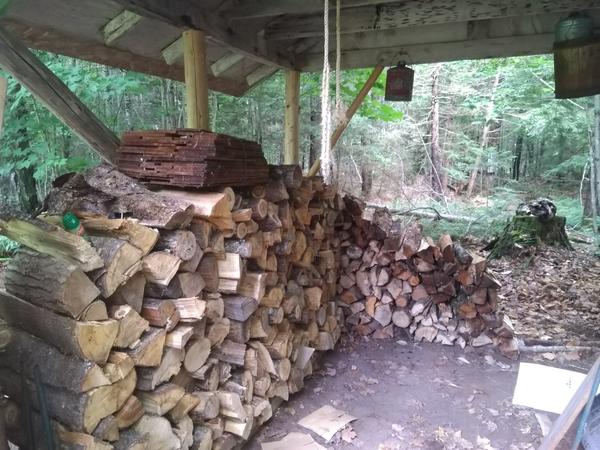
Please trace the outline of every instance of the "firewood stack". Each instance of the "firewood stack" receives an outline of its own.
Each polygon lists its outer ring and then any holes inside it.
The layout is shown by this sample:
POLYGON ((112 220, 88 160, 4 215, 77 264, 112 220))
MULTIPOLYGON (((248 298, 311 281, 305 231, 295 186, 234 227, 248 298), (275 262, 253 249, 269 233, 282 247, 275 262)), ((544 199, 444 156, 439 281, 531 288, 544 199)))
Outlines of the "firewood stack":
POLYGON ((367 210, 359 200, 346 196, 344 211, 337 236, 341 239, 343 251, 340 260, 340 276, 338 290, 340 301, 346 312, 346 324, 361 335, 382 339, 410 335, 417 341, 436 342, 446 345, 481 346, 494 343, 506 356, 513 356, 517 349, 511 324, 497 309, 499 284, 486 269, 486 259, 469 253, 448 235, 442 235, 437 243, 423 235, 421 224, 415 223, 403 229, 397 229, 384 209, 367 210))
POLYGON ((35 448, 45 448, 42 416, 47 413, 60 449, 226 449, 246 440, 255 429, 270 418, 276 405, 303 388, 304 378, 312 373, 315 351, 333 350, 342 330, 343 312, 335 302, 338 251, 333 229, 344 202, 318 178, 303 178, 298 166, 270 166, 270 182, 235 193, 226 187, 219 192, 150 191, 111 167, 103 165, 67 179, 61 179, 46 200, 43 221, 7 221, 7 229, 26 246, 10 263, 6 276, 6 292, 0 290, 0 317, 8 323, 0 332, 6 344, 0 357, 0 387, 10 398, 16 420, 7 424, 10 438, 26 447, 35 435, 35 448), (63 231, 58 222, 67 210, 77 214, 85 231, 84 238, 63 231), (31 416, 33 435, 23 426, 31 416))

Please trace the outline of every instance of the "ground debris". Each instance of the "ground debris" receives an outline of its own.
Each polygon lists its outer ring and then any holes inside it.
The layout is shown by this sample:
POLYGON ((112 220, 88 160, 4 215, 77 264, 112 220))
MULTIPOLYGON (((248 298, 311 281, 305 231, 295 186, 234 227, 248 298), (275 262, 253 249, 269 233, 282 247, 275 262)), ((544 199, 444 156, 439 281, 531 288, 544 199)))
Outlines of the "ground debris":
POLYGON ((574 252, 559 248, 548 247, 526 250, 523 254, 503 258, 490 263, 490 268, 502 285, 499 297, 499 309, 510 317, 518 336, 529 345, 581 345, 600 340, 600 331, 597 326, 600 316, 600 304, 597 300, 597 293, 600 288, 600 260, 593 255, 593 246, 577 245, 574 252))

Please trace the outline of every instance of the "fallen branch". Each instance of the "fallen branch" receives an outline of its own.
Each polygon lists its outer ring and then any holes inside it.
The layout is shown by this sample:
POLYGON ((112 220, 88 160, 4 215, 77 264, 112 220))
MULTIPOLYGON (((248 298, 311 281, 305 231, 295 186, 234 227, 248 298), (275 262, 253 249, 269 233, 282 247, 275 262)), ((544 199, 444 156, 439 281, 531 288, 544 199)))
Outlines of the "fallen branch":
MULTIPOLYGON (((406 210, 389 209, 388 211, 393 215, 408 215, 421 218, 426 218, 434 220, 445 220, 451 222, 473 222, 478 219, 467 216, 463 216, 440 213, 435 207, 419 207, 406 210), (430 210, 434 212, 422 211, 424 210, 430 210)), ((381 208, 377 205, 369 204, 368 207, 381 208)))
POLYGON ((528 346, 520 343, 518 348, 520 352, 529 353, 550 353, 569 352, 592 351, 597 351, 599 347, 583 346, 574 346, 564 345, 550 346, 540 345, 528 346))

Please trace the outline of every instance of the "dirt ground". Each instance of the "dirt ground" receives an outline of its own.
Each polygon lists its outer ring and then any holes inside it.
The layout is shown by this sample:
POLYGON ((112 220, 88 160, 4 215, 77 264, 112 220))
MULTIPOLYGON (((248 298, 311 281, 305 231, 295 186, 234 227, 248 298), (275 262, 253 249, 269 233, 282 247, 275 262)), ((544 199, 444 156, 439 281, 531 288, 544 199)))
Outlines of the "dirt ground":
MULTIPOLYGON (((396 341, 352 340, 346 337, 339 349, 328 354, 322 362, 322 368, 306 384, 304 391, 294 396, 278 410, 273 419, 251 440, 245 449, 258 450, 261 442, 276 441, 292 431, 312 433, 296 424, 300 419, 326 404, 347 412, 358 419, 351 423, 351 429, 336 435, 329 444, 316 434, 312 434, 316 441, 330 449, 427 450, 457 449, 506 450, 535 449, 541 441, 541 431, 534 410, 512 405, 511 401, 518 370, 518 362, 507 360, 492 348, 480 349, 447 347, 436 344, 403 344, 396 341)), ((589 359, 573 361, 556 359, 551 365, 584 372, 591 366, 589 359)), ((533 361, 529 356, 523 356, 520 361, 533 361)), ((546 414, 552 421, 557 417, 552 414, 546 414)), ((534 362, 541 362, 537 355, 534 362)))

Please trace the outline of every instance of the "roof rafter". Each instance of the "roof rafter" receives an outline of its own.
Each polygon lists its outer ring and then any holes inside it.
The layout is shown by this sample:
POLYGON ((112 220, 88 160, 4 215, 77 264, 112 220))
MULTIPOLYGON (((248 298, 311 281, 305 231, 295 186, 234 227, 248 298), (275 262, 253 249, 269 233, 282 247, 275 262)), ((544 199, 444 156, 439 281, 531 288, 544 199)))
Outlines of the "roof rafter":
POLYGON ((237 51, 259 62, 273 65, 283 68, 292 68, 293 58, 291 54, 278 50, 257 33, 245 34, 230 28, 225 20, 210 11, 203 9, 200 2, 185 0, 171 0, 167 2, 160 0, 113 0, 118 4, 141 15, 165 22, 181 28, 189 28, 201 30, 208 34, 212 39, 229 48, 237 51))

